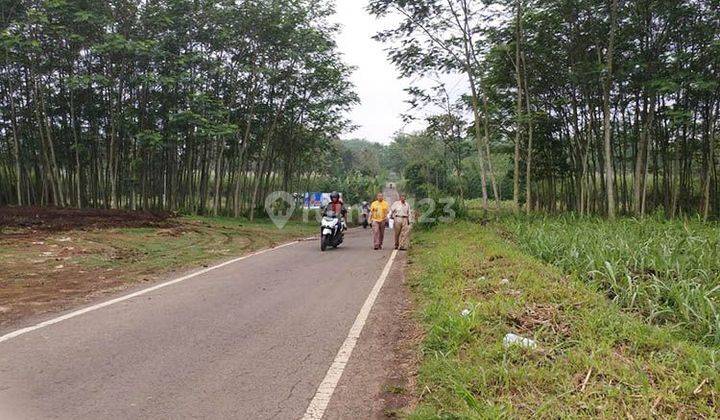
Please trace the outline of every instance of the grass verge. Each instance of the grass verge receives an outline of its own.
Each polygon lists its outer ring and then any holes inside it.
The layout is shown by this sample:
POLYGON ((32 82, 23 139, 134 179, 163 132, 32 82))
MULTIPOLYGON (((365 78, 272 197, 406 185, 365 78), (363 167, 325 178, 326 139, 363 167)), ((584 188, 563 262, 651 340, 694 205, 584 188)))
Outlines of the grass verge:
POLYGON ((421 320, 426 333, 422 346, 422 359, 418 381, 419 403, 411 418, 484 418, 507 417, 574 418, 578 417, 625 418, 675 417, 694 418, 716 418, 720 407, 720 355, 717 348, 682 340, 668 328, 649 325, 640 317, 627 313, 589 285, 564 275, 557 269, 527 255, 503 236, 505 231, 497 223, 484 227, 468 222, 458 222, 415 235, 408 278, 417 298, 421 320), (516 347, 504 348, 501 341, 508 332, 537 340, 538 348, 533 350, 516 347))
POLYGON ((581 218, 570 216, 504 216, 501 223, 515 236, 515 241, 521 249, 591 284, 625 309, 640 314, 649 322, 672 327, 680 335, 714 345, 720 345, 720 225, 695 221, 668 220, 656 218, 633 219, 627 218, 611 222, 597 218, 581 218))

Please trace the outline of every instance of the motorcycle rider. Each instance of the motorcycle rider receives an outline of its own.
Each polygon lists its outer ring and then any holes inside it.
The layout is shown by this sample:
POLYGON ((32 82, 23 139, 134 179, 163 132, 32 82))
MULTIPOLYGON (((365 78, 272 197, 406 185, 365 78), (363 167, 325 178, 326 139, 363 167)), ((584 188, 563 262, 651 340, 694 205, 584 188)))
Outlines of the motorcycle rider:
POLYGON ((339 215, 342 221, 343 225, 343 230, 347 230, 347 222, 346 218, 347 214, 347 210, 343 202, 340 197, 340 195, 337 191, 333 191, 330 195, 331 200, 325 208, 325 213, 331 211, 337 215, 339 215))

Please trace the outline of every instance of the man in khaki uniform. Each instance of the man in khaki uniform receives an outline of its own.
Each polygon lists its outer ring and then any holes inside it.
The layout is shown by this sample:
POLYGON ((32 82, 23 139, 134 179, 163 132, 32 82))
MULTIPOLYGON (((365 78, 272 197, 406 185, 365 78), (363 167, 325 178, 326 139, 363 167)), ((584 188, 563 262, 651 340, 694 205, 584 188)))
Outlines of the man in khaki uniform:
POLYGON ((406 250, 409 244, 409 235, 411 218, 411 211, 409 203, 406 202, 406 196, 403 194, 400 195, 400 200, 393 203, 390 210, 390 216, 394 221, 394 227, 395 249, 406 250))

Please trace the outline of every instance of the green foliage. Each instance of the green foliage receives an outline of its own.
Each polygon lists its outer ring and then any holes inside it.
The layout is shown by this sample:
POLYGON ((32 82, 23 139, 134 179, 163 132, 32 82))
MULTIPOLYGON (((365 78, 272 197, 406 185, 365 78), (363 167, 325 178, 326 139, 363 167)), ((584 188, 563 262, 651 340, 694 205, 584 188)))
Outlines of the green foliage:
MULTIPOLYGON (((609 214, 605 160, 616 175, 613 213, 623 212, 641 215, 662 207, 668 216, 701 213, 705 218, 720 217, 720 186, 717 175, 720 92, 718 88, 720 13, 716 0, 681 1, 503 0, 370 0, 369 12, 393 23, 375 36, 387 46, 389 58, 403 76, 429 79, 440 85, 426 90, 421 83, 408 87, 411 107, 438 113, 429 117, 425 133, 445 142, 448 150, 456 150, 454 143, 472 133, 478 145, 487 137, 496 154, 498 147, 517 146, 518 153, 509 155, 512 168, 496 177, 501 197, 518 199, 530 192, 531 206, 553 212, 558 209, 599 214, 609 214), (445 74, 450 81, 461 77, 468 82, 461 105, 452 102, 446 90, 456 91, 458 84, 446 85, 445 74), (652 190, 644 184, 656 182, 652 190), (604 147, 606 133, 609 148, 604 147), (460 134, 455 126, 464 127, 460 134)), ((483 184, 471 166, 456 171, 473 178, 462 193, 475 198, 483 184)), ((416 161, 397 161, 404 169, 416 161)), ((448 189, 440 182, 434 182, 440 189, 448 189)))
POLYGON ((636 316, 624 312, 583 282, 570 279, 558 270, 525 254, 514 244, 503 238, 507 235, 501 225, 482 226, 472 223, 444 224, 432 230, 416 232, 410 254, 408 281, 418 304, 417 317, 424 330, 417 389, 420 399, 410 419, 543 418, 669 418, 682 413, 691 418, 716 417, 720 406, 717 396, 720 391, 720 358, 716 347, 678 339, 670 328, 650 326, 636 316), (538 349, 504 348, 502 342, 508 332, 537 340, 538 349))
POLYGON ((387 172, 386 151, 386 146, 365 140, 359 139, 352 139, 350 140, 344 140, 337 143, 342 160, 342 166, 340 169, 345 173, 349 173, 353 171, 357 171, 366 176, 377 176, 387 172))
POLYGON ((623 219, 615 222, 566 216, 562 217, 506 217, 503 223, 515 237, 520 248, 592 284, 622 307, 641 314, 650 322, 673 325, 679 333, 715 345, 720 345, 720 226, 693 221, 666 221, 661 218, 623 219))
POLYGON ((469 189, 463 176, 461 165, 462 159, 468 155, 471 149, 467 140, 463 140, 457 144, 449 144, 430 129, 424 132, 410 135, 405 134, 397 136, 388 148, 389 159, 394 160, 393 170, 397 170, 405 179, 404 186, 407 192, 419 198, 429 197, 437 191, 443 194, 463 197, 462 191, 469 189))
POLYGON ((428 230, 440 224, 453 222, 457 219, 463 219, 467 217, 468 213, 464 200, 449 196, 431 184, 422 184, 417 191, 417 199, 411 201, 412 206, 417 214, 416 227, 424 230, 428 230))
MULTIPOLYGON (((3 2, 0 30, 0 169, 0 204, 14 203, 64 206, 161 207, 203 213, 209 209, 236 215, 260 207, 266 193, 277 189, 298 190, 311 179, 335 175, 333 165, 317 166, 332 157, 334 140, 349 123, 344 113, 357 99, 349 79, 351 68, 342 62, 334 38, 339 28, 328 20, 334 8, 331 0, 266 1, 186 0, 132 1, 47 0, 3 2)), ((378 163, 366 158, 366 175, 377 170, 378 163)))
POLYGON ((314 190, 326 192, 337 191, 342 193, 344 201, 347 205, 355 205, 365 201, 371 201, 377 192, 382 191, 382 184, 378 177, 364 175, 356 170, 351 171, 339 177, 330 177, 322 179, 314 186, 314 190))

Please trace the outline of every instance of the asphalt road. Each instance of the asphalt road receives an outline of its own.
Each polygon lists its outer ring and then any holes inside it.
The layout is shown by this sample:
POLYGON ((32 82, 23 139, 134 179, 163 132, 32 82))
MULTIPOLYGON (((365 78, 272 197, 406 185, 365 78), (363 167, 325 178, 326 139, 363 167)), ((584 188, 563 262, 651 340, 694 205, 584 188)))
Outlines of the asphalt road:
POLYGON ((0 419, 173 418, 298 418, 303 415, 390 255, 390 250, 372 251, 370 231, 350 230, 341 249, 320 253, 317 241, 306 241, 248 258, 169 286, 0 342, 0 419))

